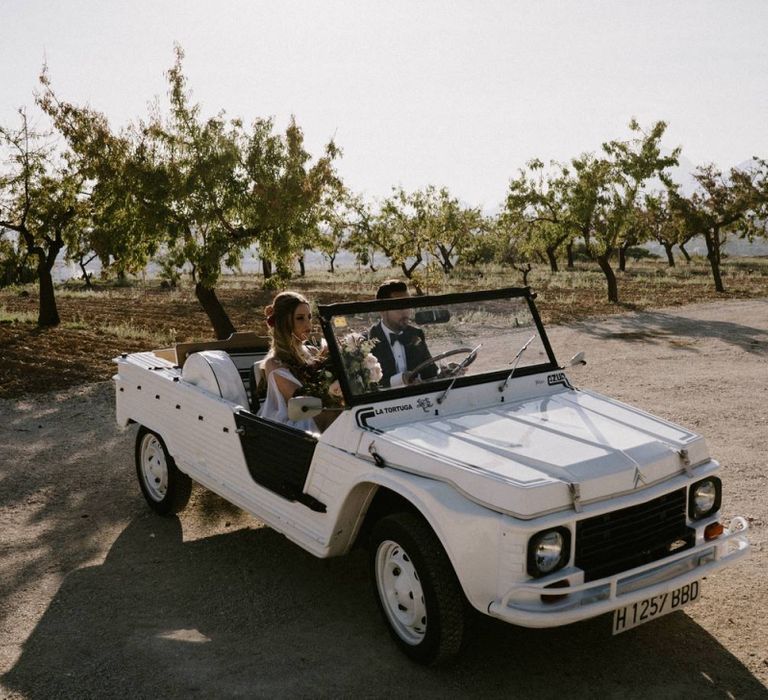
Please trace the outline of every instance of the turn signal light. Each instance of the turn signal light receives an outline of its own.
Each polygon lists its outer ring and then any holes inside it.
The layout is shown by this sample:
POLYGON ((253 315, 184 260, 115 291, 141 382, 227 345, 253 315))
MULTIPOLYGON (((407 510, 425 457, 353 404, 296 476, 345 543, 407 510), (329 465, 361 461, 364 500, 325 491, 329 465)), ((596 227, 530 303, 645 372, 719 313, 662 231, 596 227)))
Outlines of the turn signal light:
POLYGON ((706 526, 704 533, 705 540, 709 541, 717 538, 724 533, 724 527, 720 522, 715 522, 706 526))

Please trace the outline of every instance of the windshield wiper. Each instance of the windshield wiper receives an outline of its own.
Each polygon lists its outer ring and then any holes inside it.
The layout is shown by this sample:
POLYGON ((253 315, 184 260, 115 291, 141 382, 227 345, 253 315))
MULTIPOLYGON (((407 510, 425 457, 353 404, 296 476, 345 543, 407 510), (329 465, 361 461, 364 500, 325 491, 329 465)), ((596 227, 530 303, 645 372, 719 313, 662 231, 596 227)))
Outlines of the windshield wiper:
POLYGON ((499 392, 503 392, 512 378, 515 372, 521 357, 530 344, 538 335, 534 334, 526 341, 517 353, 514 359, 512 369, 501 386, 498 387, 499 392))
POLYGON ((479 350, 482 346, 482 343, 476 346, 453 371, 454 371, 454 377, 450 384, 437 400, 437 404, 442 404, 456 381, 460 375, 460 372, 473 362, 476 357, 479 350))

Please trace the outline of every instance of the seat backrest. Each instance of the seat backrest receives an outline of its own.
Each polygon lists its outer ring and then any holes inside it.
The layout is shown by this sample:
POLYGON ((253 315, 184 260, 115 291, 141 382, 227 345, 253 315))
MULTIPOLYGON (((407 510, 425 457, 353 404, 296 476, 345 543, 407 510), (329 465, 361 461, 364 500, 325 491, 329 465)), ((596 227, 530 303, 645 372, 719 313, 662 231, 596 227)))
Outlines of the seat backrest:
POLYGON ((240 375, 234 363, 227 353, 221 350, 208 350, 191 354, 187 357, 182 370, 182 379, 244 408, 249 407, 248 397, 240 375))
POLYGON ((249 382, 250 402, 251 410, 254 414, 258 412, 260 405, 259 386, 265 378, 264 367, 267 359, 262 359, 251 364, 249 375, 249 382))

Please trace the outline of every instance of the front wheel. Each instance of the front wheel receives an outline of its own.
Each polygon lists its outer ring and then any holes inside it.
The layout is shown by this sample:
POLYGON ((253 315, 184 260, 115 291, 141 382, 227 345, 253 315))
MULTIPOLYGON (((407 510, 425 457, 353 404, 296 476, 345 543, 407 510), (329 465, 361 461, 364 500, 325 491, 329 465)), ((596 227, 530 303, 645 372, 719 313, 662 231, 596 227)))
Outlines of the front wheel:
POLYGON ((137 475, 142 492, 149 506, 156 512, 162 515, 166 515, 180 512, 186 505, 190 497, 192 484, 191 479, 177 468, 162 439, 159 435, 142 426, 139 430, 136 440, 135 457, 137 475))
POLYGON ((411 513, 397 513, 382 518, 373 528, 371 544, 371 565, 376 588, 378 604, 396 643, 407 656, 421 664, 435 664, 443 662, 456 655, 461 647, 466 625, 466 601, 452 566, 440 542, 425 521, 411 513))

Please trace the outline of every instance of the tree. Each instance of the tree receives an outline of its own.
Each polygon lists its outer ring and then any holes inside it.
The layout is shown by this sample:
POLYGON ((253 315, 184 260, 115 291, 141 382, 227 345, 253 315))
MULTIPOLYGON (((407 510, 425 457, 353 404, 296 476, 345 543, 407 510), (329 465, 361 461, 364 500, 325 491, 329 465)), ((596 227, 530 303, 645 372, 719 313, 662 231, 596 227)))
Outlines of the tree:
POLYGON ((483 228, 484 220, 479 208, 463 207, 456 198, 452 197, 446 187, 437 190, 433 187, 429 187, 414 197, 414 206, 422 209, 422 218, 426 223, 426 245, 432 255, 438 262, 445 274, 449 274, 454 268, 456 260, 460 260, 471 241, 483 228))
POLYGON ((768 164, 758 160, 752 168, 744 170, 732 168, 728 178, 713 164, 698 167, 693 174, 700 188, 689 196, 684 196, 675 188, 670 188, 670 197, 673 207, 684 220, 689 233, 704 236, 707 249, 707 257, 710 264, 716 291, 725 292, 721 272, 721 251, 729 233, 751 238, 765 232, 765 219, 768 214, 768 199, 766 192, 768 177, 768 164))
POLYGON ((405 277, 411 280, 415 271, 422 263, 424 250, 427 244, 427 214, 423 203, 424 195, 418 191, 410 195, 401 187, 393 188, 393 194, 384 200, 370 232, 372 243, 389 258, 391 265, 400 267, 405 277))
POLYGON ((29 254, 26 250, 24 243, 16 233, 6 229, 0 228, 0 288, 16 284, 26 284, 32 282, 36 279, 36 270, 30 263, 29 254))
POLYGON ((177 46, 175 64, 168 73, 171 115, 165 119, 158 115, 151 121, 148 129, 161 160, 158 170, 163 186, 157 190, 161 195, 155 201, 157 216, 163 220, 170 236, 172 248, 191 264, 197 298, 209 317, 217 337, 228 337, 235 329, 215 292, 222 264, 233 267, 239 264, 246 249, 255 244, 263 261, 276 264, 279 279, 290 276, 290 263, 302 252, 307 236, 316 228, 321 204, 329 189, 339 183, 332 165, 339 152, 332 141, 327 145, 323 156, 312 165, 310 154, 304 149, 302 132, 293 118, 283 136, 274 133, 271 119, 257 119, 248 132, 238 118, 227 122, 223 113, 204 120, 199 105, 191 103, 182 69, 183 51, 177 46))
POLYGON ((542 252, 546 257, 552 272, 558 272, 557 254, 560 248, 572 240, 577 230, 570 216, 568 195, 570 182, 568 169, 554 162, 550 164, 556 172, 545 173, 543 161, 535 159, 527 163, 527 169, 521 169, 517 178, 511 181, 505 205, 506 214, 512 220, 525 232, 525 241, 531 253, 542 252))
POLYGON ((327 197, 319 217, 320 221, 314 236, 309 241, 313 249, 320 251, 329 260, 329 273, 335 273, 335 261, 338 255, 347 245, 353 223, 357 215, 355 208, 348 193, 342 187, 332 196, 327 197))
POLYGON ((682 245, 681 233, 684 229, 682 220, 675 213, 669 203, 669 198, 666 193, 646 194, 643 208, 638 208, 637 215, 639 225, 646 231, 648 236, 653 239, 663 247, 666 254, 669 267, 675 267, 675 262, 673 251, 674 245, 682 245))
POLYGON ((375 255, 378 249, 376 226, 375 222, 376 216, 371 207, 360 195, 348 194, 346 199, 348 235, 345 245, 346 249, 354 254, 359 265, 368 267, 372 272, 376 272, 375 261, 375 255))
POLYGON ((601 171, 605 177, 599 184, 593 229, 586 244, 591 255, 598 263, 606 278, 609 302, 618 303, 618 288, 615 274, 611 266, 611 257, 624 238, 630 234, 630 227, 634 225, 633 216, 637 200, 650 179, 657 177, 666 184, 670 182, 666 169, 677 164, 680 149, 675 149, 670 156, 662 155, 660 142, 667 125, 660 120, 647 132, 643 131, 636 121, 632 120, 629 127, 635 136, 626 141, 615 140, 603 144, 604 164, 601 171))
POLYGON ((70 168, 81 176, 80 200, 82 207, 81 224, 67 246, 67 256, 80 265, 86 285, 91 286, 85 266, 96 257, 100 259, 103 270, 115 269, 120 276, 143 269, 162 242, 166 231, 150 203, 162 196, 156 189, 164 184, 156 177, 157 159, 143 125, 131 126, 118 133, 114 132, 103 114, 89 107, 82 107, 59 99, 53 89, 45 66, 39 79, 43 90, 37 97, 37 103, 51 118, 55 127, 65 138, 69 147, 66 156, 70 168))
POLYGON ((37 276, 40 289, 38 323, 41 327, 58 325, 60 321, 51 271, 58 256, 76 225, 80 209, 78 198, 82 178, 58 158, 48 136, 30 128, 25 109, 20 109, 21 125, 17 131, 0 126, 0 143, 7 154, 6 162, 7 170, 0 175, 0 227, 16 232, 27 255, 35 258, 37 276))

